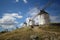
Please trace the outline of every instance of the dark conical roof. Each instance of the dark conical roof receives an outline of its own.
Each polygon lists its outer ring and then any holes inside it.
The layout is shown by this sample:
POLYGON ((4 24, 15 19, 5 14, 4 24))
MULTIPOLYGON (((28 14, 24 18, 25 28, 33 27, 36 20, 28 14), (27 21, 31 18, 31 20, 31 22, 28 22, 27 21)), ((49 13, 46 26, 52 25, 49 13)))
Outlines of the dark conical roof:
POLYGON ((44 10, 40 10, 39 14, 37 15, 45 14, 49 14, 44 10))

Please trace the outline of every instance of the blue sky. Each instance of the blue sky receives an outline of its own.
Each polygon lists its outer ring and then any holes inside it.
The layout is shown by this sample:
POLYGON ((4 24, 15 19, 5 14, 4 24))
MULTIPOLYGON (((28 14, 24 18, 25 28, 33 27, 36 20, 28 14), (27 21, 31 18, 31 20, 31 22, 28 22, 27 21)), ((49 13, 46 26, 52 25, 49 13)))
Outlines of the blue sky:
MULTIPOLYGON (((45 11, 47 11, 50 15, 51 22, 60 22, 60 0, 0 0, 0 23, 1 25, 0 26, 4 26, 0 28, 1 29, 6 29, 6 27, 4 27, 8 25, 8 23, 11 23, 9 22, 13 23, 17 23, 17 25, 18 26, 22 25, 23 21, 24 23, 27 17, 28 18, 30 15, 31 17, 31 13, 32 15, 35 11, 39 12, 36 10, 42 9, 48 2, 53 1, 51 5, 46 8, 45 11), (2 23, 7 23, 6 25, 3 25, 1 23, 2 20, 2 23), (39 9, 36 8, 39 7, 39 9), (36 5, 37 3, 37 7, 36 5), (34 11, 34 9, 35 9, 35 10, 34 11), (32 11, 33 11, 34 12, 32 12, 32 11), (9 20, 8 21, 8 19, 9 19, 9 20)), ((12 28, 12 26, 16 26, 16 25, 9 25, 10 27, 7 28, 12 28)), ((13 27, 13 28, 14 28, 15 27, 13 27)))

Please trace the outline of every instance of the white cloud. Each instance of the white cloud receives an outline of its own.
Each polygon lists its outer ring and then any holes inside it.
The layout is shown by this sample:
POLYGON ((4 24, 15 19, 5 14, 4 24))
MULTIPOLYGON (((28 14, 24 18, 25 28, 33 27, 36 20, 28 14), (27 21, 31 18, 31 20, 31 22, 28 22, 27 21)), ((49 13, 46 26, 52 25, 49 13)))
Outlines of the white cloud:
POLYGON ((12 14, 7 13, 3 16, 8 17, 6 16, 11 17, 22 18, 22 16, 21 16, 17 13, 10 13, 12 14))
POLYGON ((1 19, 0 20, 0 26, 1 26, 6 29, 7 28, 12 28, 16 26, 17 23, 18 25, 18 21, 16 21, 16 18, 20 18, 19 19, 23 17, 17 13, 5 13, 1 19))
POLYGON ((23 26, 23 22, 22 24, 21 22, 19 26, 23 26))
POLYGON ((27 3, 27 0, 23 0, 24 3, 27 3))
POLYGON ((19 2, 19 0, 16 0, 16 2, 19 2))
POLYGON ((29 10, 31 11, 27 12, 32 16, 34 16, 39 13, 39 9, 35 8, 33 8, 29 10))
POLYGON ((58 16, 50 16, 50 18, 51 22, 58 23, 60 22, 60 17, 58 16))

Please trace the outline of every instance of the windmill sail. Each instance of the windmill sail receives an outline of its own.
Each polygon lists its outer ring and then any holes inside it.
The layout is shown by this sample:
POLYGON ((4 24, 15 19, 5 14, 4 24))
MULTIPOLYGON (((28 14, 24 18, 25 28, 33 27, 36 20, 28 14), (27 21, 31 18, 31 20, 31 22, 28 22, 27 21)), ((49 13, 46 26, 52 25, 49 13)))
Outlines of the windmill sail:
MULTIPOLYGON (((43 13, 45 9, 49 7, 51 4, 52 6, 53 1, 49 1, 40 11, 37 15, 36 15, 32 18, 33 20, 36 16, 40 15, 40 12, 42 12, 43 10, 43 13)), ((35 7, 38 9, 40 9, 38 5, 36 3, 35 7)))
POLYGON ((53 4, 53 1, 49 1, 42 9, 43 10, 47 8, 53 4))

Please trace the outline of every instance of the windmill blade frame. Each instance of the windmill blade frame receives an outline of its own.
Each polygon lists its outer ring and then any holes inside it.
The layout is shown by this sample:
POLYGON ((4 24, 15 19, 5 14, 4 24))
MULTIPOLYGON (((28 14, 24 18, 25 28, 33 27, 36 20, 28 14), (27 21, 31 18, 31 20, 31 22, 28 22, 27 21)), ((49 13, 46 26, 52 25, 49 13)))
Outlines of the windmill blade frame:
POLYGON ((53 4, 54 1, 50 1, 41 9, 44 10, 49 7, 49 6, 53 4))

